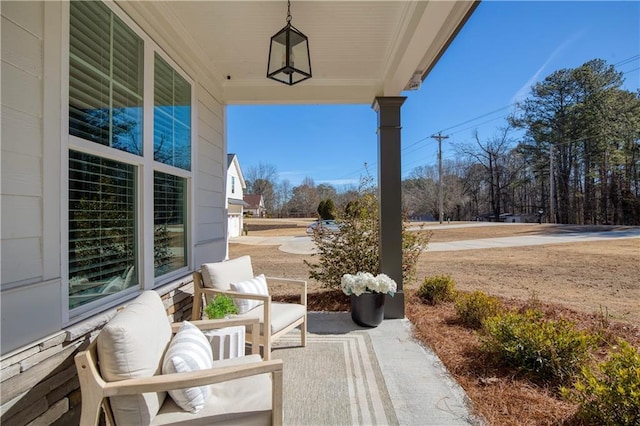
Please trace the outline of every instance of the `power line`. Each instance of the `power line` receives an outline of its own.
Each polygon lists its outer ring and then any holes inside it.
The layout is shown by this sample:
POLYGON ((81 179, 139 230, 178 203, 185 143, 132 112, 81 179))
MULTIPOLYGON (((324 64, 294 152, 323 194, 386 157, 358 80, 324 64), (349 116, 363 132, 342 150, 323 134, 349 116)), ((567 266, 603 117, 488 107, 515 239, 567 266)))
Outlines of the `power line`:
POLYGON ((613 64, 614 67, 617 67, 621 65, 625 65, 628 63, 630 63, 640 58, 640 54, 638 54, 622 60, 618 62, 613 64))
MULTIPOLYGON (((515 102, 510 104, 480 115, 443 129, 439 131, 439 133, 446 132, 456 128, 512 107, 517 106, 517 102, 515 102)), ((402 148, 401 153, 406 154, 413 153, 425 148, 425 145, 417 145, 431 137, 433 136, 426 136, 417 140, 402 148), (418 147, 412 151, 406 151, 413 147, 418 147)), ((490 122, 505 118, 508 115, 502 115, 465 128, 448 133, 451 135, 458 134, 467 130, 484 125, 490 122)), ((640 58, 640 54, 631 56, 613 64, 614 68, 631 63, 640 58)), ((367 169, 363 167, 340 178, 339 179, 345 178, 360 174, 367 169)), ((624 75, 640 69, 640 67, 623 72, 624 75)), ((375 166, 378 162, 372 162, 369 166, 375 166)), ((559 143, 561 144, 572 143, 573 141, 559 143)))
POLYGON ((508 105, 489 112, 463 122, 447 128, 440 130, 440 132, 445 132, 447 131, 461 126, 485 117, 495 113, 511 107, 516 105, 516 103, 513 103, 508 105))

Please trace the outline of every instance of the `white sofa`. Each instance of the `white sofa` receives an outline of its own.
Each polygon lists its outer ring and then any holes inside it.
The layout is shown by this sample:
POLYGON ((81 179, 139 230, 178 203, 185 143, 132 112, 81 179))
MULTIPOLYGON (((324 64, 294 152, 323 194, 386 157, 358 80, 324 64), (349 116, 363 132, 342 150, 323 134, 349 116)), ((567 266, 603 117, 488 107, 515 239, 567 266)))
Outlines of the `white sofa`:
MULTIPOLYGON (((228 360, 212 361, 213 368, 168 374, 162 374, 163 359, 175 333, 181 328, 181 323, 170 324, 160 296, 153 291, 145 291, 116 315, 101 331, 97 338, 75 356, 82 395, 81 425, 98 425, 101 405, 111 425, 195 425, 216 424, 235 425, 282 424, 282 360, 263 361, 256 352, 258 345, 252 345, 254 354, 228 360), (203 407, 195 414, 179 407, 167 391, 205 387, 211 396, 206 399, 203 407)), ((241 325, 251 328, 260 326, 256 317, 230 320, 193 321, 192 323, 202 330, 241 325)))

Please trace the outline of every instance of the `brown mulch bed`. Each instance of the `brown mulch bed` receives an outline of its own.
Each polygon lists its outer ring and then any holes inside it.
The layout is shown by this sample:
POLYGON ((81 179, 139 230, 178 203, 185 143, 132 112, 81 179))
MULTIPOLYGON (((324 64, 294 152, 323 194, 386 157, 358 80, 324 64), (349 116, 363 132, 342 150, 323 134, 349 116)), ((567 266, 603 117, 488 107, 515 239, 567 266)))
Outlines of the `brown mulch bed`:
MULTIPOLYGON (((307 294, 307 310, 313 312, 342 312, 350 310, 350 299, 341 290, 327 290, 325 291, 312 291, 307 294)), ((300 296, 295 296, 285 295, 283 296, 273 296, 273 300, 277 301, 293 303, 298 303, 300 299, 300 296)))
MULTIPOLYGON (((512 368, 505 367, 481 350, 478 332, 465 327, 457 320, 454 303, 445 303, 434 306, 426 304, 409 292, 407 296, 406 315, 413 325, 415 338, 435 352, 451 374, 464 389, 472 402, 475 413, 492 425, 581 425, 575 418, 576 405, 563 400, 559 395, 557 386, 535 382, 512 368)), ((620 337, 635 345, 640 345, 640 328, 628 324, 608 321, 606 312, 591 314, 577 312, 557 304, 541 303, 535 300, 526 301, 502 298, 503 306, 510 309, 522 309, 533 306, 543 312, 548 319, 564 318, 573 321, 578 328, 600 333, 603 337, 595 358, 603 358, 608 348, 620 337)), ((308 293, 308 311, 349 311, 349 298, 338 290, 325 290, 308 293)), ((282 301, 298 301, 294 296, 282 296, 273 298, 282 301)))

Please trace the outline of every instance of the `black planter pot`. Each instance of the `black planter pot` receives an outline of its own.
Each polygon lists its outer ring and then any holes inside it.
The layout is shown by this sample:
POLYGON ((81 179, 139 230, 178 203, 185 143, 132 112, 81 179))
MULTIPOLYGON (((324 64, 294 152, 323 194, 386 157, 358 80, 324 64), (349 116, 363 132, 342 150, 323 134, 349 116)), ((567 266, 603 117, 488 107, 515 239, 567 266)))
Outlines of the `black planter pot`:
POLYGON ((352 295, 350 296, 351 306, 351 316, 353 321, 360 326, 369 327, 376 327, 384 320, 384 311, 385 293, 365 293, 358 296, 352 295))

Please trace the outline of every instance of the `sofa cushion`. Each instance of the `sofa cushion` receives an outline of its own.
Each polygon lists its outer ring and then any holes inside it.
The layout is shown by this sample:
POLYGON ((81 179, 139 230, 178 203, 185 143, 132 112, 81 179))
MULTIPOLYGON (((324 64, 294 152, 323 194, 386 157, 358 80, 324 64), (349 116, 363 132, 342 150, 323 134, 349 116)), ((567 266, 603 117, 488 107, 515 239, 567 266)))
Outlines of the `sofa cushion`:
MULTIPOLYGON (((148 377, 160 374, 163 356, 172 336, 171 327, 162 300, 155 291, 144 291, 139 297, 132 301, 110 321, 106 324, 97 337, 97 350, 101 373, 105 381, 117 381, 132 378, 148 377)), ((110 402, 117 424, 148 424, 154 417, 165 400, 166 392, 140 394, 139 395, 110 397, 110 402)))
POLYGON ((244 281, 254 278, 250 256, 242 256, 237 258, 228 260, 223 262, 207 263, 202 265, 201 270, 204 287, 213 288, 220 290, 230 290, 230 283, 244 281))
MULTIPOLYGON (((208 425, 213 424, 234 425, 271 425, 271 379, 269 374, 263 374, 210 385, 211 395, 204 407, 196 416, 181 409, 175 403, 172 399, 168 398, 158 414, 153 420, 151 425, 208 425)), ((263 361, 259 355, 251 355, 243 357, 213 362, 213 368, 217 368, 259 362, 263 361)))
MULTIPOLYGON (((265 276, 262 274, 249 280, 237 282, 230 282, 230 288, 231 290, 242 293, 263 295, 264 296, 268 296, 268 289, 265 276)), ((248 299, 233 299, 238 309, 238 314, 243 314, 256 307, 264 303, 260 300, 248 299)))
MULTIPOLYGON (((181 373, 212 368, 213 363, 212 350, 208 340, 200 329, 187 321, 184 321, 180 328, 171 341, 164 358, 162 370, 162 374, 181 373)), ((210 394, 209 386, 196 387, 172 390, 168 392, 172 399, 184 410, 195 414, 202 409, 210 394)))

